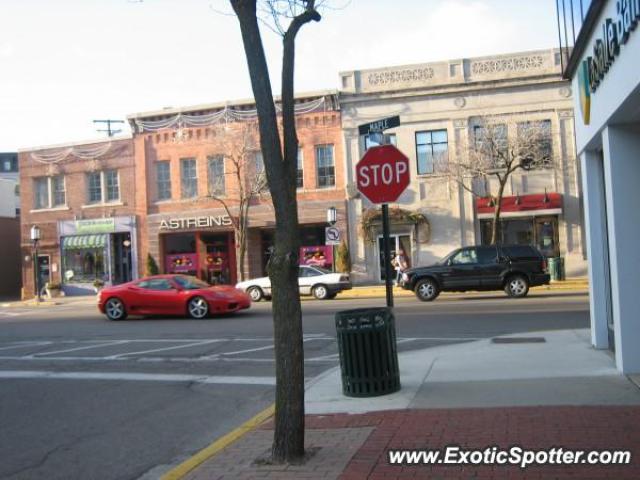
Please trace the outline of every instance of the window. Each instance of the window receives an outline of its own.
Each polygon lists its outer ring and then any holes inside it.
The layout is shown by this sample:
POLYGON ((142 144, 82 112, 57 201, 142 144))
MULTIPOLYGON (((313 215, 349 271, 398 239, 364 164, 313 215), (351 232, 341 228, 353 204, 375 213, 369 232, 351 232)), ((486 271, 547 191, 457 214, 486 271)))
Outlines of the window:
POLYGON ((432 131, 416 132, 417 171, 419 175, 432 174, 438 169, 437 165, 448 161, 448 139, 446 130, 438 130, 432 131))
POLYGON ((335 172, 333 150, 333 145, 329 144, 330 145, 317 145, 315 149, 316 154, 317 174, 317 187, 329 187, 335 185, 335 172))
POLYGON ((263 174, 265 170, 264 163, 264 159, 261 151, 257 151, 255 152, 254 161, 254 165, 255 171, 257 175, 262 174, 263 174))
POLYGON ((530 158, 533 168, 547 168, 552 166, 553 162, 553 156, 551 128, 551 120, 544 120, 542 121, 525 122, 517 124, 518 142, 524 150, 528 151, 524 154, 530 158))
POLYGON ((101 172, 92 172, 94 173, 89 173, 87 178, 88 182, 88 203, 100 203, 102 200, 101 172))
POLYGON ((215 196, 221 196, 225 194, 225 181, 224 158, 222 155, 218 155, 208 158, 208 182, 209 194, 215 196))
POLYGON ((173 288, 170 282, 166 279, 151 279, 147 281, 146 286, 142 286, 142 282, 138 284, 139 287, 144 288, 150 290, 161 291, 165 291, 172 290, 173 288))
POLYGON ((171 198, 171 188, 170 165, 170 161, 160 161, 156 163, 156 172, 157 194, 157 200, 166 200, 171 198))
MULTIPOLYGON (((378 146, 381 144, 376 141, 375 136, 365 135, 364 139, 365 151, 374 146, 378 146)), ((397 137, 395 133, 390 134, 384 134, 388 139, 388 143, 397 146, 397 137)))
POLYGON ((66 196, 64 178, 63 176, 57 176, 53 177, 42 177, 34 179, 34 209, 44 209, 64 206, 66 203, 66 196))
POLYGON ((104 280, 107 276, 107 272, 105 262, 106 257, 104 248, 84 248, 82 249, 64 249, 62 259, 64 274, 64 279, 66 283, 85 283, 92 282, 97 279, 104 280))
POLYGON ((476 250, 472 248, 468 249, 464 249, 462 250, 452 257, 451 262, 452 265, 460 265, 473 264, 477 263, 477 257, 476 250))
POLYGON ((508 130, 506 124, 496 124, 488 127, 478 126, 474 126, 475 149, 484 157, 491 158, 495 168, 504 168, 506 165, 508 142, 508 130))
POLYGON ((303 154, 302 149, 298 148, 297 161, 297 173, 296 182, 297 188, 303 188, 304 184, 304 175, 303 154))
POLYGON ((181 198, 193 198, 197 196, 197 183, 196 158, 187 158, 185 159, 181 159, 181 198))
POLYGON ((109 170, 104 172, 104 179, 106 186, 106 201, 111 202, 119 200, 120 197, 119 192, 119 183, 118 172, 115 170, 109 170))
POLYGON ((492 246, 487 246, 485 247, 478 247, 476 248, 478 260, 478 263, 484 265, 495 264, 497 261, 497 251, 496 247, 492 246))
POLYGON ((58 206, 62 206, 66 204, 66 196, 64 178, 61 176, 51 177, 52 192, 52 204, 54 207, 58 206))
POLYGON ((119 189, 119 179, 117 170, 109 170, 105 171, 87 173, 87 180, 88 202, 90 204, 113 202, 120 200, 119 189))

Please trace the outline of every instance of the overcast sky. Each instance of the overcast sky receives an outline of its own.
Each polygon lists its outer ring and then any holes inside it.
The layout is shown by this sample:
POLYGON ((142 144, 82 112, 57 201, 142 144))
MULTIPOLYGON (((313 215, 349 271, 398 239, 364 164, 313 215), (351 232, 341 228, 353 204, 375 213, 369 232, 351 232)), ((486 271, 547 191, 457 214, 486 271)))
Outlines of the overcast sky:
MULTIPOLYGON (((92 120, 101 118, 124 119, 126 115, 136 112, 251 97, 251 93, 237 19, 215 12, 228 6, 224 0, 0 0, 0 151, 10 151, 20 148, 98 138, 92 120)), ((334 5, 347 5, 343 10, 325 12, 321 23, 305 26, 297 39, 296 91, 338 89, 338 71, 406 64, 556 47, 555 0, 350 0, 332 0, 334 5)), ((269 59, 275 94, 279 90, 280 38, 267 30, 263 34, 269 59)))

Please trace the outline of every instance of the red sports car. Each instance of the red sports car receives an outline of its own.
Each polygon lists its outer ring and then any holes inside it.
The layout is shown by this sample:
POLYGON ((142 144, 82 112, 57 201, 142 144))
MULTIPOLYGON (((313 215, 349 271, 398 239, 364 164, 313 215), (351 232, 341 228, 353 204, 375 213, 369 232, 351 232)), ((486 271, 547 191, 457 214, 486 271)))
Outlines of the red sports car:
POLYGON ((156 275, 119 285, 103 288, 98 295, 98 309, 111 320, 123 320, 129 315, 187 315, 196 319, 201 319, 215 313, 227 313, 249 308, 251 304, 250 297, 243 291, 230 286, 212 286, 194 277, 183 275, 156 275))

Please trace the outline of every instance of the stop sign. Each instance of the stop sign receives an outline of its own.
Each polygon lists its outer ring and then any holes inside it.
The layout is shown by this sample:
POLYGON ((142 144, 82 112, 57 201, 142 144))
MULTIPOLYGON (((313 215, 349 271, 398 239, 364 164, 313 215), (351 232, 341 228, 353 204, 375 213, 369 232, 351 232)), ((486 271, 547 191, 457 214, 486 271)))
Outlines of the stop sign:
POLYGON ((393 145, 383 145, 370 148, 356 166, 356 182, 358 190, 361 193, 373 203, 394 203, 407 187, 410 181, 409 166, 409 159, 393 145))

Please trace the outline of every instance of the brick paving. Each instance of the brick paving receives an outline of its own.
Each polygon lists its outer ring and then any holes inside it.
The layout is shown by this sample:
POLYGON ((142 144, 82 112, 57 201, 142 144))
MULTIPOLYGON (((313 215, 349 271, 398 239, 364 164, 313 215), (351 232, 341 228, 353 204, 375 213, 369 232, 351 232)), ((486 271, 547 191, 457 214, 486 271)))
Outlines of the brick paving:
POLYGON ((262 466, 253 464, 255 459, 268 454, 273 432, 270 422, 250 433, 190 474, 188 480, 251 479, 338 479, 342 480, 441 479, 515 479, 538 480, 568 479, 591 480, 601 479, 622 480, 640 479, 640 407, 615 406, 597 407, 532 407, 408 410, 388 411, 354 415, 341 414, 307 416, 307 449, 318 448, 317 453, 303 466, 262 466), (553 447, 583 450, 621 449, 632 451, 632 464, 627 466, 592 466, 584 465, 562 466, 532 466, 522 471, 518 466, 447 466, 437 465, 401 466, 389 465, 388 449, 439 449, 448 445, 482 449, 495 445, 506 448, 516 445, 529 449, 549 449, 553 447))

